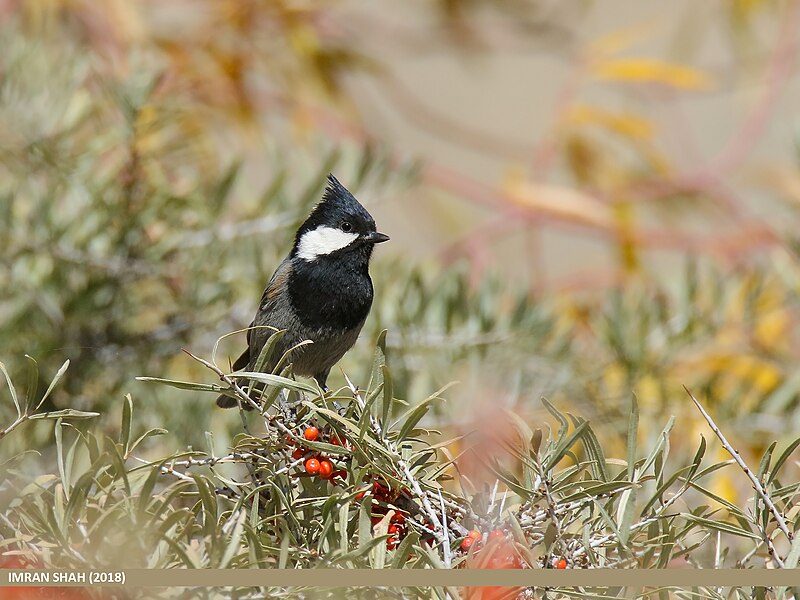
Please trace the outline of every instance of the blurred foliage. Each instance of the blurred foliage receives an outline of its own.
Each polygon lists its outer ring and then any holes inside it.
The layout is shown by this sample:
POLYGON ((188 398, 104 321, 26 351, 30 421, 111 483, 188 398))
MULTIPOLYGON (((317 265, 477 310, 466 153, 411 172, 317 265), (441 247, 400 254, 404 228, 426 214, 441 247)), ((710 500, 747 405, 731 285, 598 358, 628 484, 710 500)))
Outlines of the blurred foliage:
MULTIPOLYGON (((510 410, 502 416, 502 426, 494 431, 496 451, 489 453, 477 446, 467 449, 495 478, 495 487, 477 486, 462 473, 463 457, 452 458, 448 451, 454 441, 419 425, 431 407, 442 400, 442 390, 417 403, 396 398, 382 334, 379 338, 368 383, 362 392, 351 386, 322 396, 312 385, 261 372, 227 375, 211 362, 197 360, 223 377, 219 385, 156 379, 149 381, 208 396, 227 391, 244 404, 254 402, 239 385, 264 382, 259 410, 241 414, 243 430, 228 453, 217 455, 209 433, 205 450, 194 448, 149 461, 138 456, 147 439, 170 434, 162 429, 142 431, 135 427, 133 399, 124 398, 119 433, 113 438, 100 435, 95 427, 76 429, 77 420, 98 416, 74 410, 41 413, 41 400, 24 393, 6 376, 18 418, 0 432, 3 444, 31 419, 53 424, 56 471, 31 478, 25 454, 9 459, 1 497, 7 508, 0 519, 5 567, 35 566, 67 569, 276 567, 283 568, 509 568, 668 567, 687 561, 697 567, 757 567, 771 556, 783 566, 796 567, 800 554, 796 542, 780 538, 770 511, 774 509, 796 529, 800 519, 797 480, 783 475, 800 438, 777 454, 771 444, 755 473, 767 491, 753 498, 754 510, 739 508, 707 488, 711 475, 730 468, 733 461, 706 461, 707 443, 704 436, 687 463, 671 458, 674 418, 668 420, 651 447, 638 445, 639 411, 636 400, 630 403, 624 459, 608 456, 588 421, 560 411, 544 400, 550 423, 534 430, 510 410), (320 462, 331 462, 334 477, 318 475, 320 462)), ((663 589, 675 598, 745 598, 743 590, 663 589)), ((482 598, 535 597, 534 588, 468 592, 482 598)), ((305 597, 306 588, 248 591, 256 597, 305 597)), ((447 592, 408 589, 397 597, 448 597, 447 592)), ((137 590, 97 590, 102 597, 139 597, 137 590)), ((628 598, 625 588, 602 589, 603 597, 628 598)), ((54 389, 68 367, 65 363, 45 395, 54 389)), ((778 588, 777 599, 797 592, 778 588)), ((36 367, 32 363, 29 381, 37 381, 36 367)), ((270 343, 259 361, 268 360, 270 343)))
MULTIPOLYGON (((593 564, 652 566, 684 555, 711 566, 714 530, 727 534, 723 562, 751 566, 764 557, 763 532, 774 533, 763 505, 742 509, 753 498, 746 478, 735 476, 722 447, 699 441, 709 431, 682 389, 686 385, 707 407, 749 464, 759 464, 789 521, 798 523, 791 482, 800 479, 793 443, 800 426, 798 220, 800 189, 797 134, 788 160, 756 165, 749 158, 793 69, 798 3, 758 1, 727 2, 714 9, 732 59, 729 71, 691 60, 700 18, 677 33, 680 51, 668 56, 648 55, 646 27, 586 39, 576 26, 589 3, 440 1, 416 8, 437 25, 430 31, 364 25, 340 3, 249 0, 108 2, 0 0, 0 359, 7 368, 8 387, 0 387, 3 460, 3 538, 46 564, 70 567, 124 559, 111 548, 121 538, 140 540, 124 556, 142 566, 205 566, 269 564, 362 566, 395 561, 439 566, 445 554, 415 542, 393 554, 367 540, 353 482, 376 471, 399 482, 397 457, 387 457, 359 406, 347 417, 363 443, 340 489, 288 476, 286 440, 243 431, 235 411, 221 412, 202 391, 220 380, 179 350, 203 355, 220 335, 246 327, 262 289, 332 170, 372 208, 403 203, 403 217, 415 232, 438 231, 448 242, 423 261, 394 238, 372 261, 377 300, 361 338, 374 341, 386 329, 392 388, 384 404, 392 414, 458 379, 446 402, 426 404, 408 448, 429 491, 443 489, 468 527, 513 517, 521 524, 512 537, 529 567, 577 549, 612 534, 608 554, 579 553, 593 564), (473 58, 498 43, 537 42, 571 61, 551 119, 533 149, 515 143, 465 126, 396 92, 391 102, 407 101, 416 124, 506 163, 503 177, 490 186, 469 172, 450 172, 436 162, 411 160, 360 122, 349 78, 361 74, 387 86, 393 75, 353 30, 426 53, 442 47, 473 58), (763 75, 766 88, 717 158, 700 161, 685 123, 663 121, 655 108, 763 75), (535 241, 551 230, 598 241, 610 254, 608 269, 590 269, 571 280, 548 279, 542 261, 560 264, 535 241), (213 497, 242 466, 236 454, 255 447, 265 451, 257 467, 283 487, 263 505, 257 483, 233 497, 213 497), (684 501, 660 521, 646 520, 667 501, 658 487, 667 480, 684 501), (188 391, 136 382, 137 375, 192 382, 188 391), (520 233, 527 244, 508 261, 497 250, 520 233), (162 471, 171 460, 189 462, 196 475, 162 471), (682 265, 667 277, 660 261, 668 252, 682 265), (597 486, 587 502, 572 503, 580 486, 597 486), (443 220, 436 206, 443 197, 458 202, 443 220), (131 432, 151 431, 133 454, 131 432), (215 471, 208 463, 221 455, 234 457, 215 471), (61 379, 52 389, 34 383, 40 370, 45 381, 61 379), (528 443, 538 429, 545 431, 540 449, 528 443), (620 524, 646 523, 627 536, 620 524), (595 86, 607 93, 600 101, 586 91, 595 86), (569 524, 555 539, 548 527, 569 524), (496 515, 498 493, 509 497, 496 515), (673 416, 675 436, 662 429, 673 416)), ((375 380, 370 344, 363 340, 341 361, 342 369, 362 386, 375 380)), ((305 404, 300 418, 346 428, 318 401, 305 404)), ((242 334, 222 341, 218 363, 241 351, 242 334)), ((337 369, 332 385, 345 385, 337 369)))

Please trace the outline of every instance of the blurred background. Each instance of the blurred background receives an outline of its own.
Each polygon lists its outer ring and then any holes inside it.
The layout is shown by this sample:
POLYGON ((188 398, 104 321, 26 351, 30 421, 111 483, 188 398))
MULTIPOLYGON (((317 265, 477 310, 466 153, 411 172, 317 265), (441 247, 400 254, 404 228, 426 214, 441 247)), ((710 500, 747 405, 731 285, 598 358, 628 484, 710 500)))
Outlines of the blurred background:
MULTIPOLYGON (((25 354, 35 357, 46 381, 68 358, 72 365, 46 406, 94 410, 110 436, 118 429, 123 394, 133 396, 138 428, 163 427, 171 431, 145 448, 153 456, 204 443, 207 430, 223 452, 240 426, 238 415, 216 409, 212 397, 137 382, 140 375, 210 382, 214 378, 180 351, 182 347, 208 359, 217 337, 249 325, 265 282, 288 250, 296 228, 320 196, 326 174, 332 171, 365 204, 392 241, 378 248, 372 266, 377 300, 358 344, 339 364, 358 383, 368 376, 377 332, 386 327, 396 394, 414 404, 453 380, 459 382, 431 423, 448 432, 478 431, 463 444, 490 444, 504 406, 537 428, 552 421, 539 398, 589 420, 610 456, 622 455, 632 394, 642 410, 641 443, 651 445, 671 414, 678 418, 672 452, 692 453, 705 427, 682 388, 685 384, 702 400, 747 460, 756 460, 773 439, 782 447, 800 429, 798 355, 800 180, 800 1, 726 0, 655 2, 566 0, 299 1, 295 0, 0 0, 0 358, 16 381, 25 381, 25 354)), ((2 449, 11 455, 19 444, 48 447, 53 425, 42 421, 2 449)), ((243 334, 222 341, 217 361, 224 366, 245 344, 243 334)), ((727 498, 750 490, 720 475, 716 489, 727 498)), ((13 406, 2 388, 0 414, 13 420, 13 406)), ((345 379, 335 368, 329 385, 342 386, 345 379)))

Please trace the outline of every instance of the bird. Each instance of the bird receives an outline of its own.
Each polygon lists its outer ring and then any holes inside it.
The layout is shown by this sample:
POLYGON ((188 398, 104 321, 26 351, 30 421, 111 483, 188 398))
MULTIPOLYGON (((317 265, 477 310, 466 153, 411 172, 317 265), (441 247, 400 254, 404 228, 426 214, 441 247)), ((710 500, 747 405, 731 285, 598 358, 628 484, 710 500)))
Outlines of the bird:
MULTIPOLYGON (((389 236, 377 231, 373 217, 333 175, 329 174, 322 198, 296 232, 292 249, 269 279, 254 317, 247 331, 247 347, 231 366, 234 371, 254 369, 260 353, 269 337, 277 330, 284 330, 263 370, 272 372, 285 353, 291 350, 289 358, 294 375, 313 377, 323 391, 327 391, 327 380, 330 370, 355 343, 372 306, 374 291, 368 265, 375 245, 389 240, 389 236), (308 339, 313 343, 294 348, 308 339)), ((220 395, 216 402, 219 407, 230 408, 239 406, 237 399, 227 395, 220 395)), ((251 410, 252 406, 242 403, 243 408, 251 410)))

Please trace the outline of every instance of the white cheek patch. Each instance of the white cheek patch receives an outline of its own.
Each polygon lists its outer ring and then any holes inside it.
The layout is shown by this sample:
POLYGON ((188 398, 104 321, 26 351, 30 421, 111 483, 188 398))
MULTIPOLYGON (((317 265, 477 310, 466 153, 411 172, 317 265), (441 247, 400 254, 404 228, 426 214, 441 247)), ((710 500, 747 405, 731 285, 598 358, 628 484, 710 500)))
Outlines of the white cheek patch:
POLYGON ((321 255, 326 255, 342 249, 348 246, 358 238, 358 233, 348 233, 336 228, 321 226, 303 234, 299 242, 297 250, 297 256, 305 260, 310 261, 321 255))

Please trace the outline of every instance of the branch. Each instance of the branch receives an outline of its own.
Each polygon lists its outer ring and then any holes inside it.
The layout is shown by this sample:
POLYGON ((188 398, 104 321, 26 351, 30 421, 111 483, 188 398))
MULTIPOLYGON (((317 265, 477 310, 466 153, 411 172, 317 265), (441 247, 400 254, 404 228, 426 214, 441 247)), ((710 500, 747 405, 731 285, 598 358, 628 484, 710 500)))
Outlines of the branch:
MULTIPOLYGON (((772 514, 779 528, 791 543, 793 539, 793 534, 789 529, 782 515, 773 502, 768 492, 744 461, 739 453, 732 446, 710 416, 685 385, 684 388, 713 431, 717 436, 724 447, 748 477, 757 493, 772 514)), ((763 535, 769 551, 776 563, 783 569, 784 563, 776 551, 772 541, 767 532, 763 531, 763 535)))

